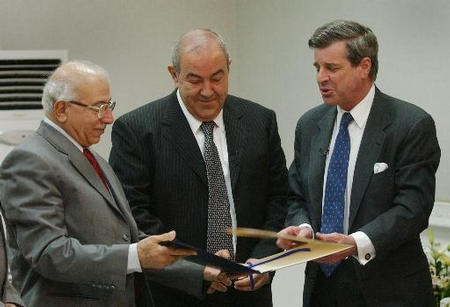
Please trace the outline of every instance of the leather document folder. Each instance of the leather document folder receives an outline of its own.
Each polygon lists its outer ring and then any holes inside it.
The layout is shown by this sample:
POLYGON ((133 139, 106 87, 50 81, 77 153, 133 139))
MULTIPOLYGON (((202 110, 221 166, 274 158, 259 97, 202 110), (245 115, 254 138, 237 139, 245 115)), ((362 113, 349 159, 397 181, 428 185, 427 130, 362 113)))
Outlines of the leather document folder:
POLYGON ((197 251, 197 255, 184 258, 189 261, 204 265, 207 265, 219 268, 230 275, 247 275, 253 273, 263 273, 272 271, 324 257, 351 248, 351 245, 333 243, 287 235, 281 235, 275 232, 264 230, 248 228, 227 229, 229 235, 234 234, 240 237, 246 237, 266 239, 274 239, 283 238, 298 242, 297 246, 291 249, 263 258, 259 259, 251 264, 240 264, 224 258, 217 256, 206 251, 177 240, 162 242, 162 245, 174 247, 192 249, 197 251))

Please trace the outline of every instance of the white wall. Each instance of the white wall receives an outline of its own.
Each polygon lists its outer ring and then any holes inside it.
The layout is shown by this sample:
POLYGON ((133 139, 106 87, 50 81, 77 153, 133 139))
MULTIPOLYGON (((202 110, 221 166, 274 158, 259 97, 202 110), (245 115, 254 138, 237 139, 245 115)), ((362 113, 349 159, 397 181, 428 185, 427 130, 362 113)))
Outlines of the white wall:
MULTIPOLYGON (((370 26, 378 36, 380 47, 380 69, 377 85, 385 92, 417 104, 429 112, 435 119, 442 151, 442 159, 438 173, 437 200, 450 201, 450 190, 447 185, 450 180, 450 139, 447 132, 450 128, 449 83, 447 75, 450 70, 450 30, 450 1, 444 0, 425 1, 417 0, 349 0, 345 1, 327 0, 166 0, 85 0, 0 0, 0 49, 68 49, 70 59, 88 59, 103 66, 110 72, 113 96, 120 103, 114 115, 118 116, 146 102, 167 94, 173 87, 166 69, 172 44, 180 34, 194 27, 209 27, 221 33, 228 43, 233 61, 230 88, 232 93, 254 100, 276 111, 283 145, 289 164, 293 156, 293 140, 296 121, 303 112, 321 102, 314 80, 312 53, 307 46, 307 41, 316 27, 335 19, 352 19, 370 26)), ((303 264, 278 272, 274 285, 275 306, 299 306, 303 279, 303 264)), ((109 129, 97 149, 104 157, 108 156, 110 144, 109 129)))
MULTIPOLYGON (((351 19, 370 26, 378 38, 380 49, 379 56, 380 68, 378 78, 376 83, 381 90, 389 94, 419 105, 431 114, 435 120, 442 152, 441 162, 437 177, 437 200, 450 202, 450 190, 448 186, 450 179, 450 138, 448 134, 450 127, 450 106, 449 81, 447 75, 450 70, 450 1, 444 0, 425 1, 419 0, 351 0, 344 1, 326 0, 313 1, 287 0, 280 1, 260 0, 237 1, 238 38, 239 94, 259 102, 276 111, 279 123, 279 129, 288 163, 292 162, 294 133, 296 122, 300 115, 313 106, 320 104, 321 100, 315 82, 315 71, 312 66, 313 56, 307 45, 307 41, 315 29, 325 23, 337 19, 351 19)), ((277 306, 300 306, 304 266, 300 265, 289 269, 278 271, 274 285, 274 301, 277 306)), ((445 232, 442 227, 438 227, 436 234, 438 239, 442 239, 445 232)), ((449 215, 446 222, 450 225, 449 215)), ((448 235, 445 240, 450 241, 448 235)))
POLYGON ((295 126, 298 117, 311 107, 321 103, 315 80, 312 51, 307 47, 307 41, 315 29, 325 23, 337 19, 351 19, 367 25, 374 31, 378 38, 380 48, 379 55, 380 68, 376 84, 383 91, 391 95, 417 104, 431 114, 435 120, 442 152, 441 164, 438 173, 437 200, 450 201, 450 190, 447 185, 450 180, 450 138, 447 132, 450 128, 450 98, 448 74, 450 70, 450 1, 444 0, 425 1, 419 0, 376 0, 316 1, 286 0, 282 1, 260 0, 237 1, 238 38, 238 49, 237 60, 239 67, 238 91, 240 95, 253 99, 275 110, 278 116, 279 128, 288 161, 293 158, 293 143, 295 126))
MULTIPOLYGON (((27 0, 0 0, 0 49, 14 50, 21 49, 67 49, 69 59, 82 59, 89 60, 106 68, 110 73, 113 98, 117 100, 118 105, 114 113, 116 117, 149 101, 169 94, 174 87, 166 68, 170 62, 171 50, 174 43, 181 34, 193 28, 201 27, 214 29, 223 35, 232 53, 236 49, 234 36, 236 29, 235 1, 205 0, 135 0, 131 1, 119 0, 41 0, 37 1, 27 0)), ((110 127, 96 148, 104 157, 108 158, 110 147, 110 127)), ((233 68, 230 87, 236 87, 235 77, 238 73, 237 68, 233 68)))

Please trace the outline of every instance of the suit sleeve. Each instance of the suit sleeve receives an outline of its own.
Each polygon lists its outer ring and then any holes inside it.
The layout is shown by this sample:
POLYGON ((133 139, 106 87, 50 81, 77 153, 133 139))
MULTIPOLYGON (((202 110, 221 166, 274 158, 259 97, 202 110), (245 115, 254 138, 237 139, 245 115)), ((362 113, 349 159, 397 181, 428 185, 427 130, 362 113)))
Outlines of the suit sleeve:
POLYGON ((13 286, 9 280, 8 279, 5 283, 3 293, 3 297, 2 302, 7 303, 12 303, 18 306, 25 306, 21 299, 19 294, 13 286))
POLYGON ((5 212, 5 218, 20 251, 24 258, 34 270, 44 277, 55 281, 77 283, 92 285, 100 285, 107 287, 125 289, 127 270, 128 245, 81 244, 76 238, 72 238, 65 225, 64 202, 59 187, 58 170, 53 169, 51 164, 47 159, 27 150, 16 149, 3 161, 0 184, 1 188, 2 205, 5 212))
POLYGON ((370 238, 375 248, 378 258, 385 257, 405 243, 418 237, 420 233, 428 226, 428 220, 434 203, 435 187, 435 175, 440 159, 440 149, 438 143, 433 119, 428 114, 412 124, 403 141, 399 144, 393 172, 394 180, 394 195, 390 209, 378 216, 360 229, 370 238))
POLYGON ((298 226, 305 223, 311 225, 309 214, 307 207, 307 202, 304 194, 303 187, 306 186, 302 181, 300 169, 300 162, 303 158, 301 152, 302 145, 301 140, 301 122, 299 121, 296 128, 294 148, 294 159, 289 168, 288 180, 289 184, 288 205, 287 214, 285 224, 285 226, 298 226))
MULTIPOLYGON (((271 111, 270 116, 270 124, 268 129, 269 133, 269 155, 268 184, 266 212, 265 213, 266 218, 263 227, 265 229, 273 231, 277 231, 281 230, 286 214, 286 203, 288 190, 287 181, 287 173, 285 156, 281 146, 281 140, 279 136, 275 112, 271 111)), ((267 240, 260 240, 253 250, 251 256, 255 258, 261 258, 275 253, 279 251, 273 241, 267 240)))
POLYGON ((160 234, 164 229, 162 221, 151 212, 151 196, 149 192, 153 183, 151 160, 151 156, 149 147, 152 146, 150 141, 146 141, 142 131, 134 131, 126 122, 119 118, 114 124, 112 130, 112 148, 110 153, 109 162, 122 183, 122 185, 131 208, 133 215, 140 230, 147 234, 160 234))
POLYGON ((0 218, 1 219, 0 228, 1 233, 0 242, 0 253, 4 253, 4 258, 2 259, 6 262, 0 263, 5 269, 3 289, 2 290, 3 296, 0 303, 2 302, 7 303, 13 303, 19 306, 24 306, 19 294, 12 284, 9 277, 9 272, 8 251, 8 247, 6 243, 7 241, 5 236, 3 220, 3 212, 0 218))

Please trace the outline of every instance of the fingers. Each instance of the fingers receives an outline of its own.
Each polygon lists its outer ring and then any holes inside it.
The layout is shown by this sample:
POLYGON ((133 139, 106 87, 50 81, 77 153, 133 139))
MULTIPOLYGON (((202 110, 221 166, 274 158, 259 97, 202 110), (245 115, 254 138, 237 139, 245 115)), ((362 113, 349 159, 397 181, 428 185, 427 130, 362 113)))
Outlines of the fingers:
POLYGON ((252 291, 256 290, 260 288, 267 283, 270 279, 270 277, 268 273, 263 273, 265 274, 252 274, 254 283, 253 288, 249 277, 250 276, 247 276, 238 280, 234 282, 234 287, 236 290, 245 291, 252 291))
POLYGON ((295 242, 285 239, 279 239, 281 238, 277 239, 276 243, 279 248, 284 249, 290 249, 294 243, 295 242))
MULTIPOLYGON (((303 226, 304 227, 290 226, 277 233, 280 235, 289 235, 298 237, 311 238, 313 237, 313 232, 311 228, 303 226)), ((298 242, 293 241, 288 239, 278 238, 276 243, 279 248, 284 249, 290 249, 298 245, 298 242)))
POLYGON ((221 250, 220 250, 215 253, 215 255, 219 256, 226 259, 230 259, 231 257, 231 255, 229 251, 225 249, 221 250))
POLYGON ((207 281, 212 281, 216 280, 216 277, 220 274, 221 270, 213 267, 207 266, 206 265, 203 274, 203 279, 207 281))
POLYGON ((225 272, 221 272, 217 277, 216 280, 222 284, 226 286, 231 286, 232 284, 232 282, 230 278, 225 272))
MULTIPOLYGON (((245 276, 240 278, 234 282, 234 288, 238 290, 245 291, 250 291, 251 289, 251 284, 249 276, 245 276)), ((256 275, 255 273, 254 275, 256 275)))
MULTIPOLYGON (((210 293, 212 293, 216 291, 222 292, 226 292, 228 288, 223 284, 219 282, 212 282, 208 290, 214 290, 214 291, 210 293)), ((207 292, 208 294, 208 291, 207 292)))
POLYGON ((175 230, 170 232, 159 235, 150 236, 142 240, 137 243, 137 251, 139 260, 142 268, 147 269, 160 269, 168 265, 173 263, 183 257, 187 256, 196 255, 196 251, 194 250, 183 248, 166 247, 157 243, 168 241, 172 241, 176 235, 175 230))
POLYGON ((174 240, 176 236, 176 232, 173 230, 167 233, 164 233, 160 235, 156 235, 150 236, 153 240, 153 241, 157 243, 165 241, 172 241, 174 240))
POLYGON ((313 238, 313 233, 312 228, 308 227, 300 227, 300 230, 297 236, 302 237, 309 238, 313 238))
POLYGON ((222 292, 226 292, 228 286, 231 286, 232 282, 225 272, 222 272, 218 269, 209 267, 205 267, 204 275, 204 279, 206 280, 213 281, 207 290, 207 294, 211 294, 217 291, 222 292))
POLYGON ((183 257, 195 255, 197 255, 197 252, 194 250, 182 248, 165 247, 161 247, 167 249, 167 253, 172 256, 179 257, 176 259, 183 257))
POLYGON ((278 233, 279 234, 290 235, 297 236, 300 230, 300 227, 294 226, 290 226, 286 228, 285 228, 278 233))

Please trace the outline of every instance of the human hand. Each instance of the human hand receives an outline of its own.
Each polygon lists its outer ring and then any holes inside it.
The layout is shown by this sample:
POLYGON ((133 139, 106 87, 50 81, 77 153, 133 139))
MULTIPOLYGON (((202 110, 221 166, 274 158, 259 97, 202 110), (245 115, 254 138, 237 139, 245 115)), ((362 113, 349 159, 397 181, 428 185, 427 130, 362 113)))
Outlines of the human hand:
MULTIPOLYGON (((238 280, 234 282, 234 287, 236 290, 245 291, 252 291, 257 290, 270 281, 270 277, 269 273, 265 273, 261 274, 253 274, 239 278, 238 279, 238 280)), ((251 263, 257 261, 257 259, 256 259, 251 258, 246 261, 246 263, 251 263)))
POLYGON ((12 303, 5 303, 5 305, 3 306, 8 307, 17 307, 17 305, 12 303))
MULTIPOLYGON (((297 226, 290 226, 277 233, 280 234, 296 236, 300 238, 312 238, 313 236, 313 232, 311 228, 306 226, 299 227, 297 226)), ((286 239, 278 238, 276 243, 279 248, 284 249, 290 249, 298 245, 300 243, 286 239)))
POLYGON ((168 247, 158 244, 161 242, 168 241, 172 241, 176 235, 175 230, 170 232, 159 235, 150 236, 142 240, 137 243, 137 252, 141 267, 145 269, 160 269, 174 262, 183 257, 194 255, 196 255, 195 251, 189 249, 168 247))
MULTIPOLYGON (((211 284, 207 290, 207 294, 211 294, 217 291, 222 292, 226 292, 228 286, 231 286, 232 282, 225 272, 223 272, 219 269, 212 267, 206 266, 204 272, 204 280, 211 281, 211 284)), ((228 250, 221 250, 215 253, 217 254, 215 255, 228 259, 230 258, 230 254, 228 250)))
POLYGON ((316 233, 316 238, 322 241, 352 245, 352 248, 343 251, 327 256, 314 260, 315 262, 322 263, 330 264, 337 263, 348 257, 353 255, 357 255, 357 250, 356 243, 353 237, 351 236, 338 233, 332 233, 328 234, 316 233))

